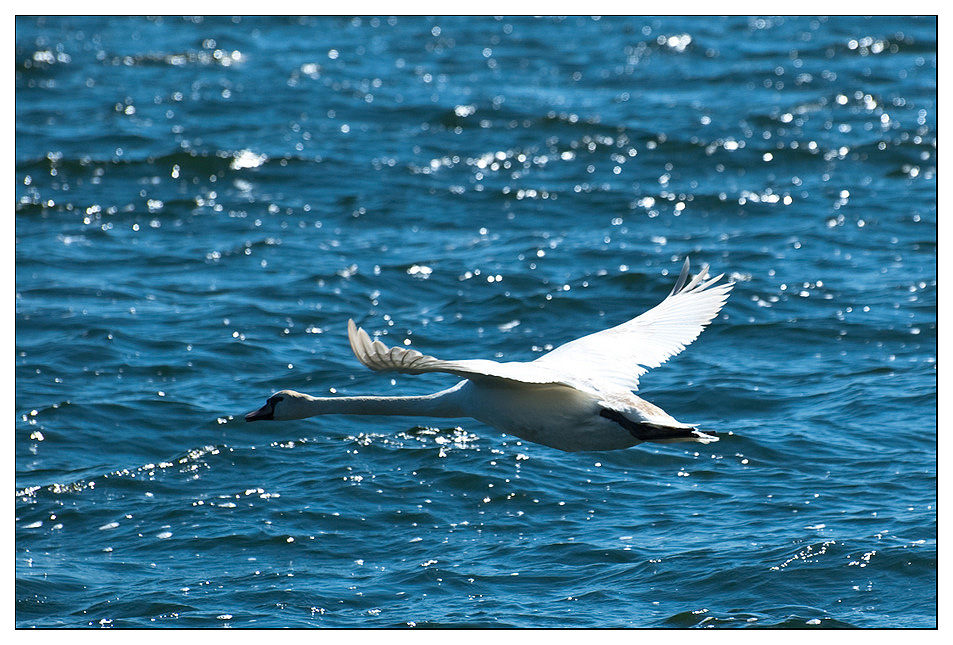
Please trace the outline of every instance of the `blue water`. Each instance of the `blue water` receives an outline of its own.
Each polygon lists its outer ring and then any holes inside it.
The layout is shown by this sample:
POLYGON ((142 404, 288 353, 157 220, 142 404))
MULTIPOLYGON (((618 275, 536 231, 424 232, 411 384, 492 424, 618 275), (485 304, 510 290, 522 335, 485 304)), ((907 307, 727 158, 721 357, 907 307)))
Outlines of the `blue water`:
POLYGON ((934 627, 937 623, 937 183, 936 18, 205 18, 57 17, 16 20, 16 625, 20 627, 934 627), (384 376, 359 366, 346 341, 346 320, 438 357, 532 359, 547 348, 640 314, 667 294, 686 255, 737 282, 724 311, 686 352, 642 377, 640 394, 677 417, 720 433, 718 444, 643 445, 614 452, 564 453, 502 434, 475 421, 338 416, 283 423, 245 424, 243 415, 282 387, 316 394, 423 393, 453 385, 452 376, 384 376))

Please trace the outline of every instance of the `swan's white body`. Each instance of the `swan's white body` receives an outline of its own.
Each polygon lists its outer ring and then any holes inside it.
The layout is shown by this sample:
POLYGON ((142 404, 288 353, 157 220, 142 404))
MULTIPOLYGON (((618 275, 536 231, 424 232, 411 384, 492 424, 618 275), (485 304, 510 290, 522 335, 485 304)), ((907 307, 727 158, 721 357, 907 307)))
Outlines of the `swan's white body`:
POLYGON ((374 370, 408 373, 445 372, 465 379, 451 388, 426 396, 378 397, 315 397, 288 390, 275 393, 262 408, 245 416, 247 421, 299 419, 322 414, 374 414, 476 419, 519 438, 567 451, 620 449, 646 441, 695 441, 705 443, 718 440, 716 436, 702 432, 693 425, 681 423, 656 406, 634 395, 640 376, 686 348, 712 320, 724 304, 734 283, 717 284, 722 275, 709 279, 707 265, 689 282, 689 262, 687 258, 674 288, 660 304, 626 323, 573 340, 530 362, 499 362, 485 359, 441 360, 401 346, 388 348, 349 321, 348 334, 353 351, 362 364, 374 370))

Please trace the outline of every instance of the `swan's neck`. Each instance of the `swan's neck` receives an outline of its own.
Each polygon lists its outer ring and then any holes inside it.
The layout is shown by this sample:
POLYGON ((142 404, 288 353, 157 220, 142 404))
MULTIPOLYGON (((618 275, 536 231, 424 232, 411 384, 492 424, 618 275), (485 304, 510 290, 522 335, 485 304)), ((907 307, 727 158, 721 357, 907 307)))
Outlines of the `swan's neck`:
POLYGON ((357 396, 335 397, 312 397, 305 394, 301 400, 295 402, 294 409, 289 411, 289 418, 304 418, 319 415, 333 414, 415 416, 453 418, 470 416, 462 409, 461 385, 432 394, 419 396, 357 396))

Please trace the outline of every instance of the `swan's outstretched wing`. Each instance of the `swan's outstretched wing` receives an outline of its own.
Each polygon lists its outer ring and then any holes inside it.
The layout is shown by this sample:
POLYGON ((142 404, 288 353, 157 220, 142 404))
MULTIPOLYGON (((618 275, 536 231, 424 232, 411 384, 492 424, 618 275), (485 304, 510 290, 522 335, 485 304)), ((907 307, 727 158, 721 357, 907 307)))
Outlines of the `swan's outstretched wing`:
POLYGON ((368 334, 349 320, 348 325, 348 334, 353 353, 363 365, 377 371, 393 371, 410 374, 419 374, 429 372, 445 372, 464 378, 477 380, 498 379, 536 385, 571 385, 559 375, 542 366, 533 363, 513 362, 502 363, 486 359, 443 360, 423 354, 417 350, 398 347, 388 347, 379 340, 372 340, 368 334))
POLYGON ((562 345, 531 363, 573 379, 576 385, 598 390, 621 388, 634 391, 638 388, 639 377, 681 351, 696 338, 718 313, 727 299, 733 283, 716 284, 724 275, 709 279, 707 265, 689 282, 689 261, 687 257, 672 292, 659 304, 634 319, 611 328, 585 336, 562 345))
POLYGON ((349 320, 348 334, 352 349, 362 364, 374 370, 419 374, 429 372, 443 372, 474 380, 498 379, 532 385, 562 385, 592 392, 611 390, 637 390, 639 376, 681 351, 694 340, 719 312, 734 283, 716 284, 723 275, 708 280, 708 266, 688 282, 689 263, 687 258, 676 284, 669 296, 658 305, 626 323, 568 342, 532 362, 499 362, 483 359, 443 360, 401 347, 389 347, 371 337, 349 320))

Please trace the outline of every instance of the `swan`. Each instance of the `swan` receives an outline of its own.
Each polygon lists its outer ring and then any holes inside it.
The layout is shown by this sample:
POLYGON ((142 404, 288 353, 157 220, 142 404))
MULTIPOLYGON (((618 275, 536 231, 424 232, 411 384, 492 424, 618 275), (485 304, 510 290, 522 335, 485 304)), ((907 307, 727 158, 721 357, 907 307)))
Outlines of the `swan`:
POLYGON ((348 320, 348 338, 357 360, 372 370, 416 374, 441 371, 464 379, 448 389, 422 396, 365 396, 315 397, 288 389, 275 393, 261 408, 246 415, 246 422, 299 419, 326 414, 390 415, 451 418, 473 418, 510 435, 567 452, 622 449, 644 442, 692 441, 706 443, 719 440, 716 434, 676 420, 657 406, 635 395, 642 374, 668 360, 696 339, 724 306, 734 282, 718 283, 725 274, 709 279, 707 265, 689 281, 689 261, 687 257, 672 291, 659 304, 625 323, 572 340, 529 362, 500 362, 484 359, 442 360, 409 348, 388 347, 348 320))

